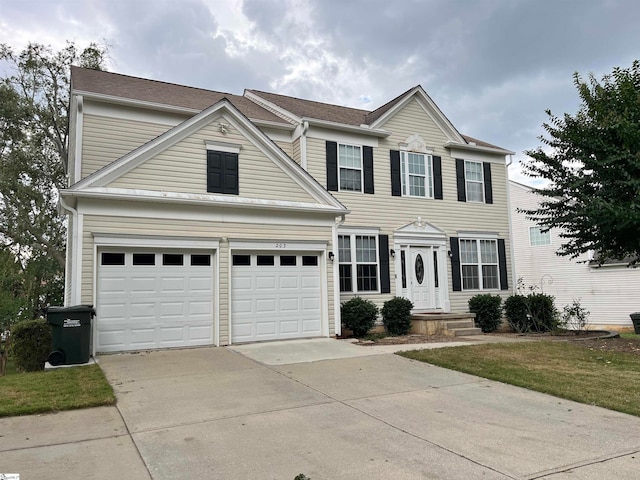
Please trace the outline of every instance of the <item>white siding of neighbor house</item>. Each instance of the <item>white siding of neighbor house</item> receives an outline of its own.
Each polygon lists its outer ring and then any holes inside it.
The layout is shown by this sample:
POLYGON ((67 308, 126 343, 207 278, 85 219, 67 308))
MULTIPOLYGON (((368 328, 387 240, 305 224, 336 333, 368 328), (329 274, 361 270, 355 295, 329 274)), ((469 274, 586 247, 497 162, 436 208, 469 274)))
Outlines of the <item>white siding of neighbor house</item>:
MULTIPOLYGON (((479 293, 501 294, 504 298, 511 293, 513 285, 509 233, 509 214, 507 200, 507 169, 503 156, 487 155, 483 161, 492 161, 493 204, 457 202, 455 158, 471 159, 469 155, 455 153, 455 157, 443 146, 449 140, 415 99, 380 127, 392 133, 389 137, 380 140, 378 146, 373 149, 374 163, 374 194, 347 192, 332 192, 351 212, 346 218, 345 226, 380 227, 380 233, 389 235, 390 248, 393 248, 393 231, 415 220, 419 217, 447 233, 447 250, 450 236, 458 236, 458 232, 490 232, 505 240, 509 290, 495 290, 452 292, 451 287, 451 262, 447 261, 449 294, 452 312, 467 312, 469 298, 479 293), (399 150, 398 143, 404 142, 413 134, 419 134, 428 146, 434 148, 434 156, 442 156, 443 200, 391 196, 390 150, 399 150)), ((308 169, 321 185, 326 186, 326 133, 320 138, 314 138, 314 130, 310 129, 307 143, 308 169)), ((394 261, 390 258, 391 293, 386 295, 362 293, 362 297, 369 298, 380 306, 396 294, 394 261)), ((473 160, 482 161, 475 152, 473 160)), ((343 300, 349 299, 348 295, 342 295, 343 300)))
POLYGON ((516 276, 522 278, 525 286, 538 286, 545 294, 554 295, 556 308, 560 310, 575 299, 580 299, 581 305, 591 312, 590 323, 592 327, 632 327, 629 314, 640 311, 640 269, 627 268, 626 266, 606 266, 595 268, 586 263, 579 263, 589 259, 585 254, 574 260, 556 254, 563 240, 555 229, 551 231, 551 246, 531 246, 529 239, 529 227, 537 225, 526 218, 525 214, 517 212, 518 208, 531 209, 536 207, 540 198, 528 187, 512 182, 510 187, 513 231, 513 240, 515 256, 516 276))
POLYGON ((206 140, 210 140, 241 145, 239 156, 239 196, 252 198, 306 202, 315 202, 312 196, 282 170, 275 163, 230 124, 226 134, 221 133, 218 125, 220 121, 229 122, 220 117, 213 120, 206 126, 140 165, 109 184, 112 188, 140 189, 192 193, 207 193, 206 161, 207 155, 206 140))
MULTIPOLYGON (((332 228, 327 226, 297 225, 252 224, 227 222, 121 216, 89 215, 85 213, 84 220, 82 270, 82 303, 94 304, 94 245, 93 234, 130 234, 170 237, 183 237, 187 234, 195 239, 202 238, 220 238, 219 256, 220 330, 220 344, 229 344, 229 243, 227 239, 290 241, 302 241, 327 242, 327 250, 331 249, 332 228)), ((327 275, 329 335, 334 335, 333 284, 333 263, 327 260, 327 275)))

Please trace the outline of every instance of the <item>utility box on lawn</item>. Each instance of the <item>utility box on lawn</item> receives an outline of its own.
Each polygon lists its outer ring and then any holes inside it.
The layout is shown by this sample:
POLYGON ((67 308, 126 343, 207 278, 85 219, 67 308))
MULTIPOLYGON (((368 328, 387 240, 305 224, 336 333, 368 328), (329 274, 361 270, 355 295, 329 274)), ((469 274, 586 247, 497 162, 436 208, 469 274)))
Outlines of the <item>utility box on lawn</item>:
POLYGON ((640 312, 637 312, 630 315, 634 328, 634 330, 635 334, 639 334, 640 336, 640 312))
POLYGON ((52 329, 52 350, 47 360, 52 366, 63 365, 80 364, 87 363, 90 358, 91 334, 91 321, 96 313, 92 305, 78 305, 69 307, 60 307, 52 306, 47 309, 47 320, 52 329))

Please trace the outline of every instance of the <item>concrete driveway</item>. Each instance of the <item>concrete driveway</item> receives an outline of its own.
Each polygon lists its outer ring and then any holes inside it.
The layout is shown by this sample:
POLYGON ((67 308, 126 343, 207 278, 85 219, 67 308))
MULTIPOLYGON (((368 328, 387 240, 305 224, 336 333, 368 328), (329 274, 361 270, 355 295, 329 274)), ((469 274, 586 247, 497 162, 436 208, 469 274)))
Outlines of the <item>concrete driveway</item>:
MULTIPOLYGON (((39 478, 37 466, 51 462, 47 478, 148 478, 276 479, 291 480, 300 472, 313 479, 461 479, 472 478, 499 479, 636 479, 640 470, 640 419, 435 367, 388 354, 362 356, 363 347, 340 345, 322 361, 314 352, 309 363, 303 352, 318 350, 302 343, 286 343, 289 351, 284 364, 277 343, 261 347, 207 348, 102 356, 99 361, 117 392, 119 406, 39 417, 24 417, 28 423, 68 429, 72 435, 65 444, 57 444, 42 431, 12 449, 6 449, 0 431, 0 470, 24 472, 24 478, 39 478), (82 470, 82 460, 71 461, 73 452, 86 455, 86 470, 82 470), (53 468, 64 457, 63 470, 53 468), (84 475, 92 467, 93 476, 84 475)), ((14 431, 28 427, 15 418, 0 424, 14 431)))

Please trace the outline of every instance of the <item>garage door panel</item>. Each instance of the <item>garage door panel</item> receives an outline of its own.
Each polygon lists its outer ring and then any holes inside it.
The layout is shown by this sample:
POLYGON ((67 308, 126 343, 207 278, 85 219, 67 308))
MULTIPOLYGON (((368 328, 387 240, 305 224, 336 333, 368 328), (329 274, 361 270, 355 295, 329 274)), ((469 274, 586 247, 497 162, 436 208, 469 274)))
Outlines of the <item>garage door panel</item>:
MULTIPOLYGON (((185 346, 205 345, 213 343, 213 271, 211 266, 191 267, 187 258, 182 265, 162 265, 162 260, 157 260, 155 265, 132 265, 132 252, 125 252, 125 265, 98 265, 97 319, 96 338, 98 351, 103 352, 185 346)), ((145 258, 163 259, 163 252, 154 251, 154 258, 147 253, 145 258)), ((138 260, 144 256, 137 255, 138 260)))
POLYGON ((280 255, 274 254, 274 265, 257 265, 257 254, 251 254, 251 265, 232 265, 231 286, 231 325, 232 343, 253 341, 272 340, 283 338, 296 338, 321 335, 321 271, 319 265, 303 265, 302 254, 283 253, 285 265, 281 265, 280 255), (290 264, 293 256, 296 266, 290 264))

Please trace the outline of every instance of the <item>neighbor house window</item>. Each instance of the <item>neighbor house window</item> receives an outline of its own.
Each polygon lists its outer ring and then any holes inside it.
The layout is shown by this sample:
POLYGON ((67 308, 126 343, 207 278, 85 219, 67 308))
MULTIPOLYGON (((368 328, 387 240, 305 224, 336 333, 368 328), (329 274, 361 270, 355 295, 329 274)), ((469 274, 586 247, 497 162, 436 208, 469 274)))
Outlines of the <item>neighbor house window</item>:
POLYGON ((465 161, 465 172, 466 194, 466 198, 467 202, 484 202, 484 189, 483 166, 482 162, 465 161))
POLYGON ((378 259, 377 236, 373 235, 349 234, 351 235, 339 235, 338 240, 338 254, 340 281, 340 291, 357 293, 360 292, 377 292, 379 288, 378 285, 378 259))
POLYGON ((551 237, 549 231, 543 232, 541 226, 529 226, 529 238, 531 246, 540 246, 551 245, 551 237))
POLYGON ((431 155, 401 151, 400 154, 400 159, 402 194, 404 196, 411 196, 433 198, 433 160, 431 155))
POLYGON ((460 251, 460 258, 463 290, 472 290, 495 289, 500 288, 497 244, 497 240, 473 239, 460 239, 459 243, 460 251))
POLYGON ((358 146, 339 144, 338 149, 339 186, 340 191, 351 191, 362 192, 363 177, 362 148, 358 146))

